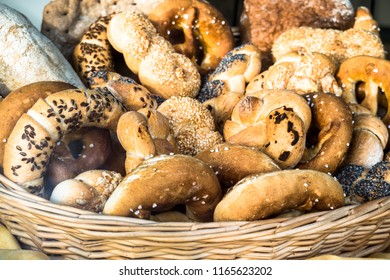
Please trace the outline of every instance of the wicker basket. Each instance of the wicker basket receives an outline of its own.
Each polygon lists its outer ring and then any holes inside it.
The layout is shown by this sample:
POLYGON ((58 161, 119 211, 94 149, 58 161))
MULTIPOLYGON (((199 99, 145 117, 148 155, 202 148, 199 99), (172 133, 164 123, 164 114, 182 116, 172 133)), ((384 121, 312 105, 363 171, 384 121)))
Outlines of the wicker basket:
POLYGON ((0 174, 0 219, 27 248, 41 251, 54 258, 67 259, 239 259, 304 259, 323 254, 336 254, 342 256, 362 257, 382 251, 390 245, 390 197, 380 199, 357 206, 346 206, 335 210, 311 213, 292 218, 281 218, 250 222, 190 223, 192 222, 170 223, 156 222, 130 218, 103 215, 54 204, 49 201, 29 193, 0 174))

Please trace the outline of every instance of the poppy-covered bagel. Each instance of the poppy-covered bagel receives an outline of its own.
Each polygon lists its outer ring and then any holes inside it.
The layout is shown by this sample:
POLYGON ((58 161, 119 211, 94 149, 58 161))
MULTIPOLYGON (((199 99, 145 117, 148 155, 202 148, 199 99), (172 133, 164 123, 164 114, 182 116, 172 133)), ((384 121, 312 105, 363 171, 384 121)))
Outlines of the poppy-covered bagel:
POLYGON ((234 38, 229 24, 220 11, 207 1, 199 0, 165 0, 154 8, 148 15, 149 20, 153 23, 159 33, 166 39, 171 42, 177 52, 184 54, 192 60, 197 66, 200 72, 204 74, 214 70, 226 53, 233 49, 234 45, 234 38))
POLYGON ((39 99, 30 109, 19 118, 12 131, 5 146, 3 167, 5 176, 25 188, 32 193, 42 194, 43 188, 43 179, 50 161, 50 157, 57 142, 61 140, 64 135, 83 127, 96 127, 108 129, 112 131, 116 131, 118 120, 125 110, 121 103, 111 95, 100 91, 75 89, 69 89, 52 94, 43 99, 39 99))
POLYGON ((57 204, 70 206, 99 213, 103 210, 104 205, 109 197, 118 185, 122 179, 122 177, 119 173, 112 171, 90 169, 92 170, 85 171, 81 173, 76 177, 59 182, 55 187, 50 197, 50 201, 57 204))
POLYGON ((156 29, 146 16, 136 12, 123 12, 114 15, 109 22, 107 28, 107 37, 110 44, 119 52, 123 54, 126 64, 131 71, 138 76, 140 83, 154 94, 166 99, 172 96, 186 96, 195 97, 199 90, 201 82, 201 77, 195 64, 186 56, 175 51, 171 43, 158 34, 156 29))
POLYGON ((128 216, 143 218, 149 218, 152 212, 159 212, 168 210, 178 204, 186 204, 187 214, 192 220, 198 221, 209 222, 213 220, 214 209, 221 199, 222 195, 221 187, 213 169, 202 161, 191 156, 176 154, 174 155, 161 155, 147 159, 131 172, 126 175, 107 201, 103 210, 103 214, 111 215, 128 216))
POLYGON ((2 167, 3 163, 5 145, 18 119, 32 107, 40 98, 44 98, 51 94, 67 89, 75 88, 73 86, 65 82, 53 81, 42 81, 29 84, 21 87, 9 93, 0 104, 0 167, 2 167))
POLYGON ((217 206, 214 213, 214 221, 238 221, 243 220, 250 221, 268 218, 273 215, 279 214, 285 211, 294 209, 307 211, 310 210, 329 210, 338 208, 344 206, 345 202, 344 192, 340 183, 333 177, 325 173, 313 170, 303 170, 295 169, 293 170, 284 170, 252 175, 246 177, 240 181, 225 195, 217 206))
POLYGON ((390 125, 390 113, 388 109, 390 97, 390 81, 388 77, 388 74, 390 70, 390 61, 385 59, 368 56, 355 56, 357 57, 352 57, 341 64, 337 73, 337 77, 343 89, 342 97, 347 103, 358 104, 369 109, 372 114, 380 116, 382 120, 386 125, 390 125), (364 84, 359 87, 357 86, 360 82, 364 84))
POLYGON ((225 192, 239 181, 245 177, 253 174, 262 173, 280 170, 280 167, 267 155, 258 149, 236 144, 226 143, 218 144, 210 149, 203 151, 196 155, 197 158, 203 161, 213 168, 220 182, 223 192, 225 192))
POLYGON ((352 139, 353 130, 352 113, 349 107, 343 99, 333 94, 321 92, 309 94, 305 95, 312 112, 312 126, 308 133, 306 149, 304 154, 300 162, 297 167, 303 169, 312 169, 328 173, 333 173, 340 166, 346 155, 352 139))
POLYGON ((311 112, 308 104, 304 98, 295 92, 286 90, 269 90, 267 91, 259 92, 257 96, 245 96, 234 108, 230 119, 225 122, 223 133, 226 142, 244 145, 261 149, 266 154, 272 158, 281 168, 290 168, 296 165, 300 160, 305 149, 306 135, 311 123, 311 112))
POLYGON ((163 114, 156 110, 143 109, 138 111, 131 111, 127 112, 121 116, 118 123, 117 132, 118 139, 126 152, 125 169, 127 174, 129 172, 142 163, 146 159, 161 154, 177 153, 176 142, 171 134, 168 119, 163 114))

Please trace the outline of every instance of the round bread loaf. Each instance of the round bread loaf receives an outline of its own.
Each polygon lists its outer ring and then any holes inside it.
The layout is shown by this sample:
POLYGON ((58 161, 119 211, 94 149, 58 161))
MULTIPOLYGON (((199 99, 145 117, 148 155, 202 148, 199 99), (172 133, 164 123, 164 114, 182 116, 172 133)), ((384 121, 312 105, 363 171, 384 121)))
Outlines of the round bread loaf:
POLYGON ((26 17, 15 10, 3 4, 0 4, 0 40, 2 43, 2 47, 0 51, 0 95, 5 96, 11 91, 28 84, 40 81, 61 81, 66 82, 80 88, 84 88, 83 84, 70 64, 64 57, 55 45, 46 37, 39 32, 26 17))

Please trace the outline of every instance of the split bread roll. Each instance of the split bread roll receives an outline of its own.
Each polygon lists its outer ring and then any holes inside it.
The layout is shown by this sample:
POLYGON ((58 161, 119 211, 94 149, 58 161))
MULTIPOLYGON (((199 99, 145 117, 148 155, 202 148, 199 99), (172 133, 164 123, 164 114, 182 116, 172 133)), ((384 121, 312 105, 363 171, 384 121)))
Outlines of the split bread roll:
POLYGON ((131 172, 126 175, 107 201, 103 210, 103 214, 111 215, 128 216, 143 218, 150 218, 151 212, 159 212, 168 210, 179 204, 185 204, 187 209, 187 214, 191 220, 206 222, 212 221, 215 207, 220 200, 222 196, 221 188, 217 177, 212 169, 205 163, 191 156, 178 154, 174 155, 161 155, 147 159, 131 172))
POLYGON ((38 31, 23 15, 3 4, 0 4, 0 39, 2 42, 2 47, 0 53, 0 95, 5 96, 11 91, 31 83, 39 81, 61 81, 66 82, 79 88, 84 88, 83 84, 70 64, 52 42, 38 31))
POLYGON ((335 209, 343 206, 345 202, 344 193, 342 187, 335 178, 325 173, 312 170, 285 170, 259 174, 246 177, 235 185, 223 198, 216 208, 214 214, 214 221, 237 221, 241 220, 250 221, 264 219, 273 215, 281 213, 286 210, 298 209, 299 210, 326 210, 335 209))
POLYGON ((4 175, 11 180, 25 188, 30 192, 41 195, 43 190, 43 177, 50 161, 50 157, 57 142, 61 140, 64 135, 83 127, 97 127, 109 129, 115 132, 119 118, 125 111, 122 105, 111 95, 107 93, 90 90, 70 89, 52 94, 44 99, 40 99, 24 114, 19 119, 11 133, 5 146, 4 159, 3 165, 4 169, 4 175))

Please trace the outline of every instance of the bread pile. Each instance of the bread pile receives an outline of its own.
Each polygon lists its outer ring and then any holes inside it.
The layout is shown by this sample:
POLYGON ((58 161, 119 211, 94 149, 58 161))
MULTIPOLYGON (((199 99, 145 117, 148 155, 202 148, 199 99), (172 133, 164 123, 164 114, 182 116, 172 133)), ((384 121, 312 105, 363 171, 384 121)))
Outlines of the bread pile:
MULTIPOLYGON (((12 37, 12 46, 34 37, 48 35, 58 47, 59 57, 71 66, 71 70, 49 65, 51 73, 71 73, 79 79, 78 84, 66 79, 52 81, 47 76, 36 76, 35 80, 10 91, 0 103, 1 120, 0 165, 5 176, 32 193, 45 197, 53 202, 109 215, 117 215, 161 221, 195 221, 199 222, 266 219, 289 213, 303 213, 336 209, 350 203, 362 203, 390 194, 388 171, 388 142, 390 83, 386 76, 390 69, 374 20, 365 7, 354 11, 348 1, 272 1, 273 8, 267 11, 267 19, 272 20, 276 30, 266 30, 272 34, 262 34, 263 28, 252 17, 259 4, 267 1, 243 1, 249 28, 243 30, 243 42, 235 42, 229 25, 223 15, 206 1, 196 0, 115 1, 64 1, 58 0, 46 5, 41 32, 28 27, 27 37, 12 37), (311 11, 309 21, 301 24, 297 14, 281 19, 284 11, 297 2, 302 2, 301 9, 311 11), (328 17, 314 12, 320 6, 329 9, 328 17), (258 46, 261 37, 269 39, 266 47, 258 46), (67 166, 78 166, 69 172, 67 166), (62 18, 54 16, 62 11, 62 18), (24 105, 16 107, 17 100, 24 105)), ((20 21, 19 13, 1 4, 1 9, 20 21)), ((38 64, 42 53, 28 56, 38 64)), ((18 78, 13 73, 7 79, 18 78)))

